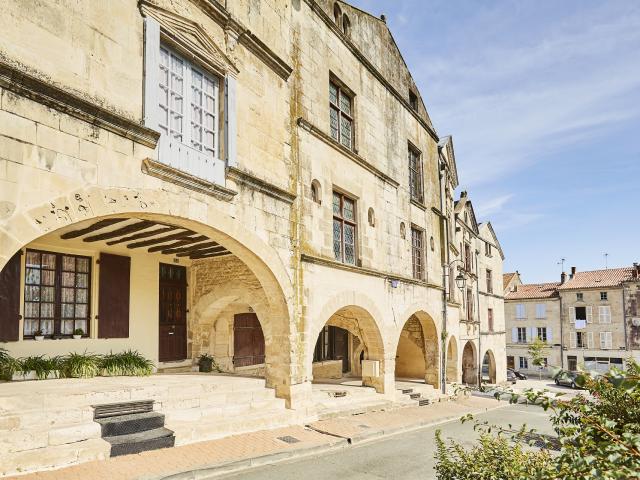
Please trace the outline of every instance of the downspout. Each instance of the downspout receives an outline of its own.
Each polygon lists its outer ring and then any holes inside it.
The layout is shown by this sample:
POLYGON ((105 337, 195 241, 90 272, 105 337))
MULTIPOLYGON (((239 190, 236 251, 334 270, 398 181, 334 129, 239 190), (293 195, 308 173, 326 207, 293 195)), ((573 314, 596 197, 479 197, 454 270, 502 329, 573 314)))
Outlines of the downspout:
POLYGON ((564 331, 563 324, 564 324, 563 319, 563 307, 562 298, 560 294, 559 293, 560 309, 560 347, 561 365, 561 369, 564 370, 564 340, 563 329, 564 331))
POLYGON ((475 263, 476 285, 477 308, 478 324, 478 351, 479 359, 478 382, 478 387, 482 386, 481 385, 482 375, 482 367, 483 359, 481 359, 481 321, 480 304, 479 297, 480 299, 479 283, 478 260, 479 253, 478 250, 475 250, 475 263))
POLYGON ((627 324, 626 296, 625 284, 626 283, 622 282, 622 289, 623 309, 622 307, 623 313, 623 326, 624 330, 625 348, 625 355, 628 355, 629 349, 628 341, 627 324))
POLYGON ((441 362, 441 371, 440 380, 442 393, 446 395, 446 354, 445 350, 446 346, 447 305, 447 274, 449 253, 448 242, 449 244, 448 233, 448 218, 445 213, 446 209, 444 203, 444 187, 443 182, 444 170, 443 165, 439 162, 440 205, 441 221, 440 223, 444 241, 443 248, 445 249, 444 256, 441 252, 442 272, 442 318, 441 335, 443 338, 439 340, 442 342, 440 364, 441 362))

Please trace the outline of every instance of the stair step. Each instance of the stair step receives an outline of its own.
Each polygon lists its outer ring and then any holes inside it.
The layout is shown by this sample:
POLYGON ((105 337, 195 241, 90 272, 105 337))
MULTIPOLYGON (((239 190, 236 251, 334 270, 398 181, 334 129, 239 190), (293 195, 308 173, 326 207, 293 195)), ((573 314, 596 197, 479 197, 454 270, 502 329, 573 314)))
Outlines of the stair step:
POLYGON ((151 412, 153 409, 153 400, 144 400, 141 401, 113 403, 97 405, 93 405, 94 409, 94 418, 97 419, 123 415, 151 412))
POLYGON ((156 429, 163 427, 165 418, 164 414, 152 412, 142 413, 125 415, 96 419, 96 422, 100 424, 103 437, 109 437, 126 435, 156 429))
POLYGON ((418 403, 419 406, 425 406, 430 404, 432 402, 428 399, 420 399, 418 403))
POLYGON ((413 390, 412 388, 404 388, 402 389, 401 390, 402 394, 410 394, 414 391, 413 390))
POLYGON ((412 393, 408 396, 413 400, 416 400, 422 397, 420 393, 412 393))
POLYGON ((144 451, 173 447, 175 443, 175 437, 172 430, 165 428, 156 428, 158 429, 149 430, 141 432, 124 435, 105 437, 103 439, 111 444, 111 457, 130 454, 140 453, 144 451))

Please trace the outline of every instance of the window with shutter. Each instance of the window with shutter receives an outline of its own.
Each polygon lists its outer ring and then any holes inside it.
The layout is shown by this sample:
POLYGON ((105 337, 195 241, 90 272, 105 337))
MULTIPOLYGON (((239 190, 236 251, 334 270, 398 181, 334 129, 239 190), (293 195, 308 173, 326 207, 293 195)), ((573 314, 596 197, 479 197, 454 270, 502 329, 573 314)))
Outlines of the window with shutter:
POLYGON ((19 341, 20 291, 21 259, 21 252, 18 252, 10 259, 0 273, 0 342, 19 341))
POLYGON ((546 305, 544 304, 536 304, 536 318, 539 319, 544 319, 546 316, 546 305))
POLYGON ((593 332, 588 332, 587 337, 587 348, 592 349, 594 348, 594 345, 593 332))
POLYGON ((101 253, 99 267, 98 332, 98 338, 129 338, 130 274, 130 267, 131 261, 130 257, 101 253))
POLYGON ((568 315, 569 313, 569 322, 571 323, 575 323, 576 319, 576 311, 575 307, 570 307, 569 310, 568 315))
POLYGON ((586 312, 587 318, 586 316, 587 323, 592 323, 593 321, 593 311, 592 306, 587 306, 586 308, 586 312))
POLYGON ((599 311, 599 323, 603 324, 607 324, 611 323, 611 319, 610 306, 606 305, 608 306, 600 306, 598 307, 599 311))
POLYGON ((577 345, 577 337, 579 332, 569 332, 570 342, 570 348, 574 349, 577 345))

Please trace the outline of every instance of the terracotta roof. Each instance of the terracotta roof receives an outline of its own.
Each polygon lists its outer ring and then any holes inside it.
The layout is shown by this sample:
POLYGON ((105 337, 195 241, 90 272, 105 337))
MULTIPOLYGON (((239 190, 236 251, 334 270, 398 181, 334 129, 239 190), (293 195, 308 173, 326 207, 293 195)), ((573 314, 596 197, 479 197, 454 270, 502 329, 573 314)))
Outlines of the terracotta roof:
POLYGON ((614 268, 603 270, 587 271, 583 272, 577 271, 573 279, 568 279, 565 283, 560 286, 559 290, 579 289, 588 288, 611 287, 620 286, 623 281, 632 280, 633 267, 626 267, 624 268, 614 268))
POLYGON ((503 290, 506 289, 509 283, 513 278, 516 274, 516 272, 511 272, 513 273, 504 273, 503 276, 503 290))
POLYGON ((559 283, 545 283, 541 284, 523 284, 517 286, 517 290, 509 292, 505 296, 505 300, 524 299, 553 298, 559 296, 558 291, 559 283))

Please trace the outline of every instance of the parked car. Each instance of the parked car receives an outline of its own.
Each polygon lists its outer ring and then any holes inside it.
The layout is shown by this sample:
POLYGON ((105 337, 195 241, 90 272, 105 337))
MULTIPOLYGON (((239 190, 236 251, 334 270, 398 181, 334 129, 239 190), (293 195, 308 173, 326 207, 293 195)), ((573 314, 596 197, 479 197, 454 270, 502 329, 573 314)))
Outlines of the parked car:
POLYGON ((565 371, 561 371, 556 375, 555 380, 556 385, 561 385, 568 386, 574 389, 581 388, 576 384, 576 380, 579 375, 578 372, 565 371))
POLYGON ((522 380, 526 380, 528 376, 514 369, 509 369, 511 368, 507 369, 507 373, 512 372, 514 376, 518 379, 522 380))
POLYGON ((507 373, 506 378, 507 376, 507 382, 514 384, 517 382, 517 376, 515 371, 511 369, 507 369, 507 373))

